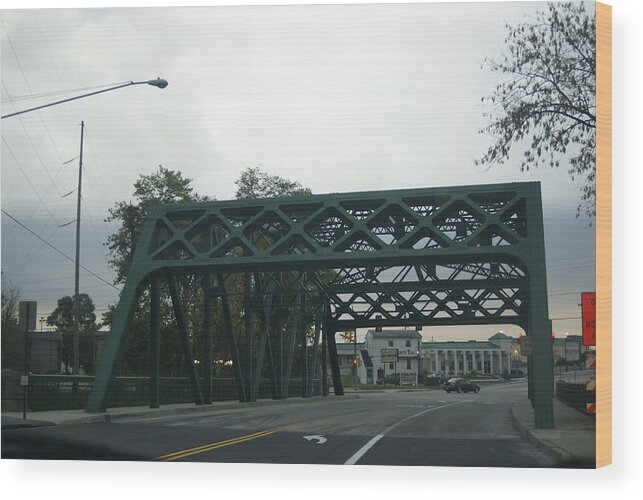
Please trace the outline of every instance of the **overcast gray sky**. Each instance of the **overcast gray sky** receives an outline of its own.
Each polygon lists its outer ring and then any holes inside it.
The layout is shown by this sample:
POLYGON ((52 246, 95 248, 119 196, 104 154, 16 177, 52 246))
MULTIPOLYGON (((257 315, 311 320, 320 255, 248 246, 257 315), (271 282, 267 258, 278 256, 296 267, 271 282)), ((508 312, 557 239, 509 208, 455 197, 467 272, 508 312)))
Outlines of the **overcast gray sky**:
MULTIPOLYGON (((486 124, 480 98, 489 94, 501 76, 480 67, 484 57, 501 55, 506 33, 504 23, 518 23, 545 6, 545 2, 476 4, 340 5, 303 6, 2 11, 2 114, 80 93, 72 90, 118 82, 146 80, 159 76, 171 82, 165 90, 144 86, 127 88, 2 121, 1 207, 71 257, 74 253, 75 224, 57 227, 75 219, 76 195, 60 197, 76 188, 78 160, 63 164, 78 156, 81 119, 86 125, 81 264, 111 282, 114 276, 106 263, 105 237, 117 228, 104 223, 108 208, 118 201, 130 199, 135 179, 163 165, 193 179, 196 191, 224 200, 234 197, 236 179, 244 168, 255 166, 302 183, 317 193, 536 180, 542 181, 551 318, 578 318, 580 291, 595 290, 595 233, 584 218, 575 218, 579 186, 568 177, 565 161, 560 169, 542 168, 522 174, 517 167, 521 150, 515 150, 515 161, 487 170, 473 164, 492 140, 477 130, 486 124), (33 99, 22 96, 65 91, 73 92, 33 99)), ((50 314, 60 296, 73 294, 74 266, 3 215, 2 220, 2 279, 20 286, 23 300, 38 300, 38 316, 50 314)), ((116 298, 116 290, 81 271, 81 291, 90 294, 101 313, 116 298)), ((448 330, 424 329, 425 338, 488 338, 493 328, 448 330)), ((579 319, 554 322, 556 332, 580 333, 579 319)))

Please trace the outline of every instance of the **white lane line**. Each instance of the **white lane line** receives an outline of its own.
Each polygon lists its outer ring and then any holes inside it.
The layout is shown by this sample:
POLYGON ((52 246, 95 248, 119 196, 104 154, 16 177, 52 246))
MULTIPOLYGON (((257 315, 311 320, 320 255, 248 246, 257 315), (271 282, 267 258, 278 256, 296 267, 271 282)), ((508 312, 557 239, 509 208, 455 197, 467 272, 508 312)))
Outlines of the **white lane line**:
POLYGON ((344 465, 355 465, 358 460, 379 440, 385 436, 381 434, 376 436, 369 441, 352 456, 346 461, 344 465))
POLYGON ((382 438, 389 432, 398 426, 407 421, 433 411, 460 403, 458 401, 440 406, 430 408, 409 416, 392 425, 385 429, 382 433, 377 435, 370 440, 352 456, 346 461, 344 465, 355 465, 360 458, 382 438))

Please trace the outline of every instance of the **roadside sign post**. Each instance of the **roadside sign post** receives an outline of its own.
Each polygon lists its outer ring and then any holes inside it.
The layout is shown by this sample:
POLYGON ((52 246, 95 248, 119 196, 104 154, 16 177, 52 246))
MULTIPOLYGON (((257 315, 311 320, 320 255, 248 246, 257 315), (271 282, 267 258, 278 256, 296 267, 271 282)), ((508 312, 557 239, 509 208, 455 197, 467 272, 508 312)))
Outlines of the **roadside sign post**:
MULTIPOLYGON (((380 352, 380 359, 384 369, 384 377, 383 381, 384 387, 386 384, 386 363, 393 363, 397 364, 398 354, 398 348, 382 348, 380 352)), ((395 366, 395 373, 397 372, 397 368, 395 366)))
POLYGON ((29 377, 28 375, 22 375, 20 378, 20 384, 23 388, 23 420, 26 420, 27 400, 28 389, 29 377))
POLYGON ((381 363, 397 363, 398 357, 398 348, 381 348, 381 363))

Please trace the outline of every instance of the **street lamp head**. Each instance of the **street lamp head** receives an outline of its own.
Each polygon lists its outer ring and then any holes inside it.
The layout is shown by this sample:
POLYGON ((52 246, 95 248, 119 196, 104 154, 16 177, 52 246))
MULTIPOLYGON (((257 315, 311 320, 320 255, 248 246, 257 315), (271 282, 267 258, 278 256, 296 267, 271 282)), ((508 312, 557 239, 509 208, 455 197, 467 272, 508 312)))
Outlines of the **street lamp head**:
POLYGON ((168 86, 168 81, 164 79, 158 78, 157 79, 151 80, 147 82, 149 85, 155 86, 161 89, 162 89, 168 86))

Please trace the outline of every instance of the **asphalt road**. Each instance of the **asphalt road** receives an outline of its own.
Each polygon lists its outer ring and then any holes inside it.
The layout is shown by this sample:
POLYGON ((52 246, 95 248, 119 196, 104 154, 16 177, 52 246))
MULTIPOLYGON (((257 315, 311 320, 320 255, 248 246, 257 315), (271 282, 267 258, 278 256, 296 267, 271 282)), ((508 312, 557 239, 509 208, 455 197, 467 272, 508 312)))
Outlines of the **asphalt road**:
POLYGON ((2 437, 2 458, 173 461, 306 464, 413 465, 508 467, 556 467, 565 465, 556 462, 548 453, 521 439, 512 424, 510 410, 513 400, 527 396, 524 381, 483 387, 478 394, 447 394, 442 390, 360 392, 360 399, 350 400, 331 397, 281 405, 239 408, 208 415, 187 415, 113 423, 66 425, 28 429, 4 430, 2 437))

